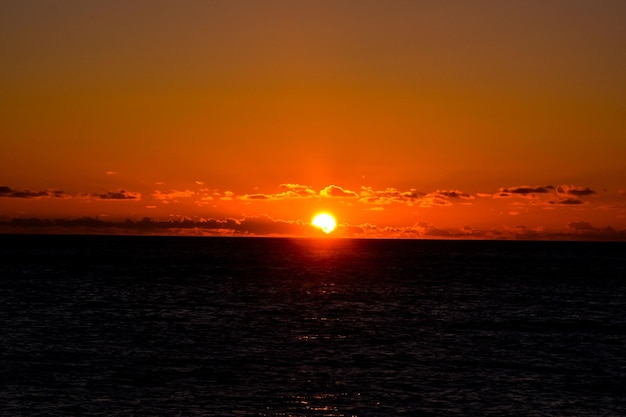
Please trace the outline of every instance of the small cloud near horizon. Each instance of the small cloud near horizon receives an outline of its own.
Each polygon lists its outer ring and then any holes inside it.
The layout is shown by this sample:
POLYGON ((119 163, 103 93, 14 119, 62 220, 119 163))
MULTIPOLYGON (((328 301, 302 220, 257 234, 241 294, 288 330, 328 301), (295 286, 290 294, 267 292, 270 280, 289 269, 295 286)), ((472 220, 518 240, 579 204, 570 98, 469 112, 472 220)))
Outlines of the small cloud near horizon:
POLYGON ((66 193, 61 190, 55 189, 49 190, 49 189, 37 191, 23 190, 16 190, 11 188, 7 186, 0 186, 0 198, 4 197, 7 198, 33 199, 44 198, 71 198, 71 195, 66 193))
POLYGON ((102 200, 141 200, 141 194, 136 192, 130 192, 122 189, 118 191, 108 191, 104 193, 96 193, 91 196, 95 198, 102 200))
POLYGON ((340 197, 351 198, 355 198, 359 196, 355 191, 347 190, 339 186, 333 185, 329 185, 320 191, 320 196, 325 197, 335 198, 340 197))

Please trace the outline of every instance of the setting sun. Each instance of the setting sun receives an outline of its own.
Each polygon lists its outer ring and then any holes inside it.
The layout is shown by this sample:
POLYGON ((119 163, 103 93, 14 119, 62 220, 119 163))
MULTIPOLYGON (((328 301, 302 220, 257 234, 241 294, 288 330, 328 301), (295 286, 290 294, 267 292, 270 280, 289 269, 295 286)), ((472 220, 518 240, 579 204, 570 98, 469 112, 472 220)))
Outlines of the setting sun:
POLYGON ((336 227, 336 221, 333 216, 327 213, 320 213, 315 216, 312 221, 312 225, 320 229, 327 234, 331 233, 336 227))

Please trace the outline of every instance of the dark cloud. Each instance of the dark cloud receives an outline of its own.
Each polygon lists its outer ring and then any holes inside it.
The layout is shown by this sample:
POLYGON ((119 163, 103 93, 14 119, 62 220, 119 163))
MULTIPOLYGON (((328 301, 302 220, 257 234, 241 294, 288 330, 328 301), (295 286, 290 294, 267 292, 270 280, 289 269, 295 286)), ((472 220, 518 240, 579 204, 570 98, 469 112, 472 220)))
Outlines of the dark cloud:
POLYGON ((245 218, 237 222, 237 226, 232 229, 238 233, 264 236, 271 235, 291 235, 293 236, 310 234, 312 229, 310 225, 300 222, 287 221, 274 219, 268 216, 265 215, 261 216, 253 216, 245 218))
POLYGON ((582 200, 574 198, 566 198, 556 201, 550 201, 550 204, 573 205, 577 205, 584 204, 582 200))
POLYGON ((9 187, 5 186, 0 186, 0 197, 29 199, 34 198, 69 198, 70 196, 61 190, 43 190, 39 191, 21 190, 14 190, 9 187))
POLYGON ((596 193, 595 191, 587 187, 580 187, 569 185, 561 185, 556 188, 558 194, 563 195, 571 195, 576 197, 580 197, 592 195, 596 193))
POLYGON ((501 188, 500 193, 514 194, 518 194, 525 195, 538 193, 543 194, 548 193, 555 188, 551 185, 547 185, 545 186, 519 186, 507 188, 501 188))
MULTIPOLYGON (((165 220, 155 220, 147 217, 140 220, 111 221, 93 217, 66 219, 18 218, 0 220, 0 231, 12 233, 34 232, 39 233, 94 233, 127 234, 180 235, 199 235, 280 236, 319 236, 319 231, 303 221, 289 221, 274 219, 265 215, 248 217, 241 219, 199 219, 181 218, 165 220)), ((544 229, 524 225, 498 230, 476 230, 467 226, 461 229, 445 229, 426 222, 419 222, 409 227, 379 227, 371 224, 351 225, 340 225, 337 236, 405 238, 448 239, 566 240, 626 241, 626 230, 616 230, 610 227, 597 228, 587 221, 570 222, 566 229, 549 231, 544 229)))
POLYGON ((109 191, 105 193, 95 194, 92 196, 98 199, 107 200, 140 200, 140 193, 131 192, 124 190, 120 190, 115 192, 109 191))
POLYGON ((468 193, 457 190, 437 190, 434 194, 448 198, 470 199, 473 199, 474 197, 468 193))
POLYGON ((183 218, 164 220, 156 220, 146 217, 140 220, 109 221, 94 217, 86 217, 66 219, 14 218, 3 226, 16 228, 20 230, 35 230, 49 232, 58 232, 69 231, 85 233, 97 232, 104 233, 149 234, 199 234, 269 236, 275 235, 302 236, 314 234, 318 231, 310 225, 303 222, 299 222, 279 220, 264 215, 247 217, 239 220, 230 218, 222 220, 214 219, 195 219, 183 218))
POLYGON ((587 240, 595 240, 618 241, 626 241, 626 229, 619 231, 611 227, 597 228, 590 223, 585 221, 580 221, 578 222, 572 222, 568 224, 568 230, 579 238, 587 240))
POLYGON ((568 228, 572 230, 581 231, 591 231, 596 229, 591 225, 591 223, 583 221, 579 221, 581 222, 572 222, 568 224, 568 228))

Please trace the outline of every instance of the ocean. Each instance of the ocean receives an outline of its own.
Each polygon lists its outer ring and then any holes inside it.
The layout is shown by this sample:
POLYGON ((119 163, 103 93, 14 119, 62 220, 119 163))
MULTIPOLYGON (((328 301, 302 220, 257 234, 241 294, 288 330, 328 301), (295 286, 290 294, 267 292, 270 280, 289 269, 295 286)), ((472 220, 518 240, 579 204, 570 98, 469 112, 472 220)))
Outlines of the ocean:
POLYGON ((124 236, 2 235, 0 239, 0 416, 496 416, 626 416, 626 243, 311 239, 124 236))

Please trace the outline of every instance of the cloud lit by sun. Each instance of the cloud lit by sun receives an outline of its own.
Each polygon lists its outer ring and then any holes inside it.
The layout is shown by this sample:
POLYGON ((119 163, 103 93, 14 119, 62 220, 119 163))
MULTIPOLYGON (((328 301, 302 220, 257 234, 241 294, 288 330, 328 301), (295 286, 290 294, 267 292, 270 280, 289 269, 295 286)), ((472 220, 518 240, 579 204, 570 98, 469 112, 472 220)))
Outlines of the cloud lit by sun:
POLYGON ((336 221, 333 216, 327 213, 320 213, 315 215, 312 221, 312 225, 320 229, 325 233, 328 234, 335 230, 336 226, 336 221))

